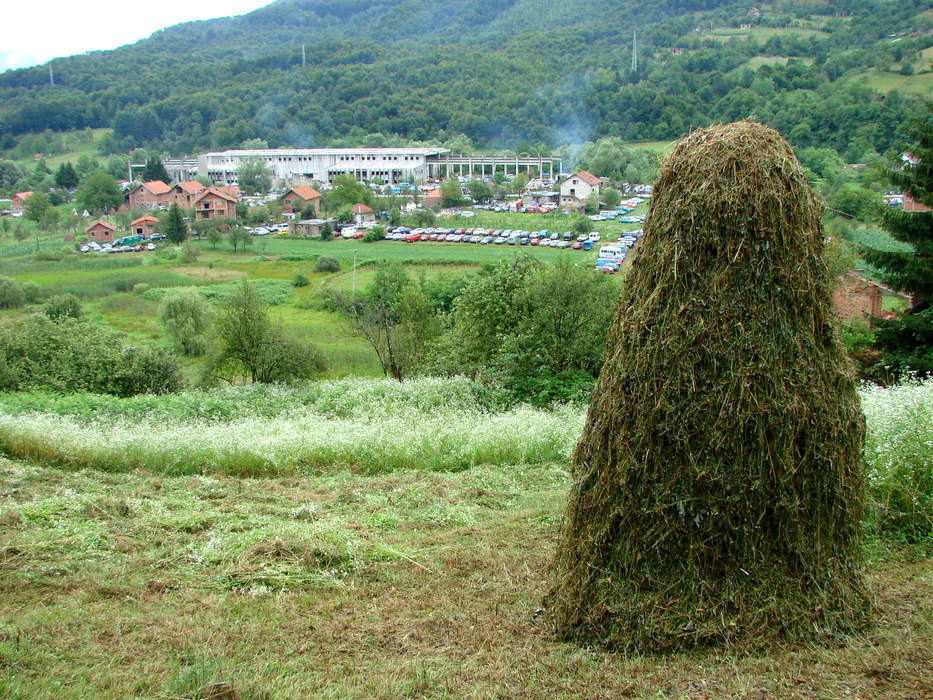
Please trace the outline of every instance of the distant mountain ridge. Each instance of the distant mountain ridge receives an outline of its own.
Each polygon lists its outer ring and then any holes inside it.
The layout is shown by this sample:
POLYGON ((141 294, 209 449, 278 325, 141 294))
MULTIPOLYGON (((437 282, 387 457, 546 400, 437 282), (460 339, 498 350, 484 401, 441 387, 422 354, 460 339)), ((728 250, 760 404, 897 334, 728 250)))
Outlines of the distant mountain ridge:
POLYGON ((389 139, 444 140, 461 133, 485 146, 547 145, 613 135, 628 139, 674 138, 692 126, 755 115, 788 133, 796 127, 800 142, 842 149, 855 137, 877 151, 889 147, 912 98, 895 95, 893 100, 850 88, 846 77, 872 66, 903 70, 903 53, 926 49, 926 1, 822 0, 764 3, 761 17, 751 16, 751 4, 716 0, 583 0, 562 3, 533 0, 280 0, 243 16, 179 24, 127 47, 55 60, 56 86, 50 86, 44 66, 0 73, 0 140, 35 131, 111 126, 115 129, 114 152, 145 144, 177 154, 232 146, 257 137, 275 145, 311 146, 334 142, 389 139), (632 33, 638 32, 638 68, 632 71, 632 33), (887 35, 904 32, 905 39, 895 49, 887 35), (741 67, 755 57, 763 57, 754 70, 741 67))

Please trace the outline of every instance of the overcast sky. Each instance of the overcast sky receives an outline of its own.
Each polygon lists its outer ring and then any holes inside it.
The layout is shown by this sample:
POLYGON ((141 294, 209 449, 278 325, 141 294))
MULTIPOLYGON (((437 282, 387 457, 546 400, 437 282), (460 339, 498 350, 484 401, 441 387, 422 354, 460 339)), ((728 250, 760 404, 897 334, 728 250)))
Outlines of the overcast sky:
POLYGON ((0 25, 0 71, 44 63, 52 58, 77 54, 89 51, 110 49, 137 41, 150 35, 156 30, 186 21, 207 19, 246 13, 268 4, 273 0, 164 0, 135 4, 127 0, 26 0, 15 3, 15 7, 5 7, 0 25))

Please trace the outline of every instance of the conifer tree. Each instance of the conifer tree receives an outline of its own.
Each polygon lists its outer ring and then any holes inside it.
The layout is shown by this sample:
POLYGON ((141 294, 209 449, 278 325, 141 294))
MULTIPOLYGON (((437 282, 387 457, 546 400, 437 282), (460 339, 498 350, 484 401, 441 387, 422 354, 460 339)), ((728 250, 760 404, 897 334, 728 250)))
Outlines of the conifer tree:
POLYGON ((166 236, 171 243, 180 244, 187 238, 188 232, 188 227, 177 204, 173 203, 169 209, 165 223, 165 230, 166 236))
POLYGON ((911 295, 911 306, 896 320, 877 320, 878 331, 876 345, 883 353, 883 363, 898 371, 911 370, 923 373, 933 372, 933 269, 933 210, 933 102, 927 102, 924 117, 913 120, 909 133, 914 142, 904 155, 904 166, 889 172, 890 180, 909 198, 927 211, 886 209, 882 214, 882 225, 896 240, 912 245, 913 251, 891 251, 862 247, 862 255, 868 262, 881 270, 884 282, 911 295))
POLYGON ((170 183, 170 178, 160 158, 153 157, 149 157, 143 172, 143 181, 147 182, 157 180, 167 183, 170 183))

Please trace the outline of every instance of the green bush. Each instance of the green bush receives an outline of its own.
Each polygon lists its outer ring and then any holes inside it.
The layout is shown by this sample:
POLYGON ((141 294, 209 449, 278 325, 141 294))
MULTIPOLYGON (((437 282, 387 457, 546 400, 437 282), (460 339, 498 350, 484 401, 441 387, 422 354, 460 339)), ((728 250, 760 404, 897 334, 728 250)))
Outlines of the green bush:
POLYGON ((181 354, 189 356, 202 356, 207 348, 206 332, 208 327, 210 311, 207 301, 193 289, 173 291, 166 295, 161 305, 160 318, 175 347, 181 354))
POLYGON ((22 286, 14 280, 8 277, 0 276, 0 308, 20 308, 25 302, 25 295, 22 286))
POLYGON ((0 389, 13 391, 38 390, 64 393, 89 392, 128 396, 140 393, 162 393, 176 391, 182 387, 182 380, 174 358, 158 351, 124 347, 120 337, 105 329, 71 318, 53 321, 44 314, 36 314, 0 327, 0 389))
POLYGON ((341 268, 340 261, 333 257, 323 256, 316 261, 314 268, 314 272, 339 272, 341 268))
POLYGON ((41 300, 45 294, 45 290, 37 283, 30 281, 26 281, 21 285, 26 303, 35 303, 41 300))
POLYGON ((141 295, 150 289, 150 285, 146 283, 138 283, 133 285, 132 289, 133 293, 141 295))
POLYGON ((58 321, 68 318, 77 319, 83 315, 80 301, 74 294, 64 294, 51 297, 46 303, 43 311, 50 319, 58 321))
POLYGON ((292 283, 294 287, 303 287, 309 285, 309 279, 303 274, 299 272, 295 272, 292 283))

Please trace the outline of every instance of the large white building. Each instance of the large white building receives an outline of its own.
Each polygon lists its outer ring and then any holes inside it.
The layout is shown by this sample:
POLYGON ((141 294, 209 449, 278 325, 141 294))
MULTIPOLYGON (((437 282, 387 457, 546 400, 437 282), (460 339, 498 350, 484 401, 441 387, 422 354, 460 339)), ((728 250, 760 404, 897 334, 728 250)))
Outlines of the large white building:
POLYGON ((230 150, 203 154, 198 157, 197 174, 208 177, 216 184, 237 184, 237 171, 246 159, 258 158, 265 162, 271 171, 277 187, 309 184, 313 181, 322 183, 331 182, 337 175, 350 174, 358 180, 380 179, 389 183, 423 181, 431 175, 428 165, 429 158, 448 153, 448 148, 319 148, 315 149, 280 149, 230 150))

